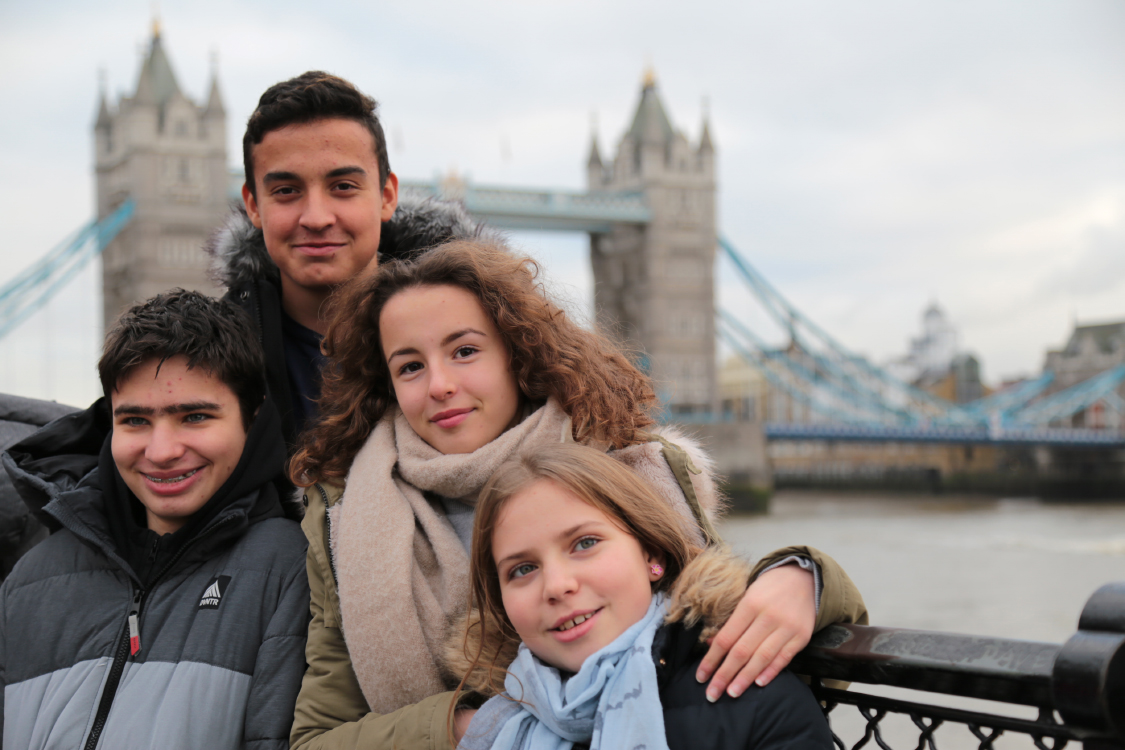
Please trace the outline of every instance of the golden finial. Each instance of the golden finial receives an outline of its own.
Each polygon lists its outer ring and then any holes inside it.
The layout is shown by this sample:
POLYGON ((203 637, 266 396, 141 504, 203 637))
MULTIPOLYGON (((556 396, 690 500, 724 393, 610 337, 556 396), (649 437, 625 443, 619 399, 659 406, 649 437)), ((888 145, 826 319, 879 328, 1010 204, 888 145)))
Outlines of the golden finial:
POLYGON ((161 24, 159 14, 159 2, 152 2, 152 14, 153 18, 152 23, 152 34, 154 39, 161 37, 161 24))
POLYGON ((656 84, 656 76, 654 68, 652 64, 648 64, 645 69, 643 79, 643 88, 654 88, 656 84))

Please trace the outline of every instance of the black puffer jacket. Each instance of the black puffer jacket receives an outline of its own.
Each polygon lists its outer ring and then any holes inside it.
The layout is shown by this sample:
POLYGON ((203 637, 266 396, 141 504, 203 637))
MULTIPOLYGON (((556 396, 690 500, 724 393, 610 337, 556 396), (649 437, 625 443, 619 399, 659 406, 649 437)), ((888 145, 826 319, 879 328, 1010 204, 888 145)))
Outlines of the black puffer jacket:
POLYGON ((653 649, 668 744, 670 750, 819 750, 832 750, 833 744, 828 723, 810 689, 788 670, 783 671, 766 687, 752 686, 736 700, 724 694, 714 705, 706 700, 706 684, 697 683, 695 674, 707 648, 699 643, 700 627, 685 629, 681 623, 661 627, 654 638, 653 649))
MULTIPOLYGON (((267 253, 261 229, 254 228, 241 205, 232 210, 227 220, 210 238, 205 249, 211 257, 210 275, 215 283, 228 289, 226 297, 242 307, 256 324, 265 354, 268 386, 273 399, 280 412, 286 444, 291 448, 296 442, 298 427, 294 414, 291 381, 286 365, 282 333, 280 272, 267 253)), ((381 261, 408 257, 417 251, 433 247, 449 240, 474 238, 492 232, 474 221, 459 204, 402 194, 393 217, 382 225, 378 257, 381 261)))
MULTIPOLYGON (((0 471, 0 580, 5 579, 18 559, 36 544, 48 536, 48 531, 31 513, 16 491, 6 473, 0 471)), ((30 435, 51 421, 79 409, 50 401, 45 401, 4 394, 0 394, 0 450, 4 450, 30 435)))
POLYGON ((242 456, 229 478, 195 516, 177 532, 159 537, 134 520, 144 513, 117 473, 110 451, 108 410, 100 400, 90 409, 58 419, 3 454, 4 467, 30 507, 55 533, 23 557, 0 589, 0 681, 5 748, 243 748, 285 750, 302 673, 309 608, 304 536, 295 520, 287 517, 275 486, 284 457, 278 414, 267 400, 253 421, 242 456), (131 642, 129 620, 135 613, 139 640, 131 642))

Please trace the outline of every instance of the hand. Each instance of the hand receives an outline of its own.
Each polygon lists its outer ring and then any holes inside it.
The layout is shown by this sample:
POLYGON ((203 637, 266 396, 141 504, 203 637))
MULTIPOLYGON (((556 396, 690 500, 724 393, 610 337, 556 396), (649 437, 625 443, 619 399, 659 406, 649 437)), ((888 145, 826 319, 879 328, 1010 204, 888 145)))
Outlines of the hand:
POLYGON ((453 724, 454 742, 459 744, 466 732, 477 709, 465 708, 459 708, 455 710, 453 724))
POLYGON ((697 672, 696 679, 702 683, 714 674, 707 690, 707 700, 716 701, 724 690, 732 697, 739 697, 753 682, 764 687, 809 643, 816 620, 815 581, 812 573, 795 564, 789 564, 768 571, 760 575, 747 590, 730 619, 715 636, 697 672))

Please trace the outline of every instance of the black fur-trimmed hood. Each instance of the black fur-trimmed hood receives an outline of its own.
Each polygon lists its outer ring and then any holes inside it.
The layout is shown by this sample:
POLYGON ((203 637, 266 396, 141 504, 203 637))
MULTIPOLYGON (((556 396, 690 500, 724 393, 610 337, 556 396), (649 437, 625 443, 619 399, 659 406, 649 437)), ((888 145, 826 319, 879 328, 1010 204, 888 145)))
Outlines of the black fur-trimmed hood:
MULTIPOLYGON (((406 257, 418 250, 432 247, 453 239, 470 239, 479 237, 502 238, 498 231, 477 222, 457 203, 400 193, 399 203, 391 219, 383 223, 379 249, 379 259, 386 260, 406 257)), ((247 215, 243 204, 235 204, 222 225, 214 231, 204 247, 210 257, 209 275, 213 282, 223 287, 231 288, 252 279, 277 275, 277 268, 268 255, 261 230, 254 227, 247 215)))

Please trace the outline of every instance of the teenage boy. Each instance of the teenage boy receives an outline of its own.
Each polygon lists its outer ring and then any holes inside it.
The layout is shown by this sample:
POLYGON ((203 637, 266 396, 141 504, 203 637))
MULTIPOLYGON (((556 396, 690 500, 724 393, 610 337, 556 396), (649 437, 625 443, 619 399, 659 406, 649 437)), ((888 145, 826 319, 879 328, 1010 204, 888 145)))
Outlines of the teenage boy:
POLYGON ((451 239, 475 237, 482 230, 457 204, 400 196, 397 177, 390 168, 386 144, 375 101, 346 80, 320 71, 311 71, 268 88, 249 119, 243 141, 245 180, 242 190, 244 204, 208 242, 214 279, 229 290, 226 296, 248 311, 264 348, 269 390, 281 413, 284 435, 291 448, 305 423, 314 417, 323 361, 319 346, 328 326, 328 298, 335 289, 381 259, 401 258, 451 239))
POLYGON ((98 368, 105 396, 87 410, 57 419, 3 454, 4 467, 31 510, 55 532, 21 559, 0 589, 0 680, 3 686, 3 746, 10 748, 286 748, 302 673, 309 606, 304 535, 278 495, 285 453, 278 414, 266 394, 261 349, 242 311, 231 303, 176 289, 127 310, 107 337, 98 368))

